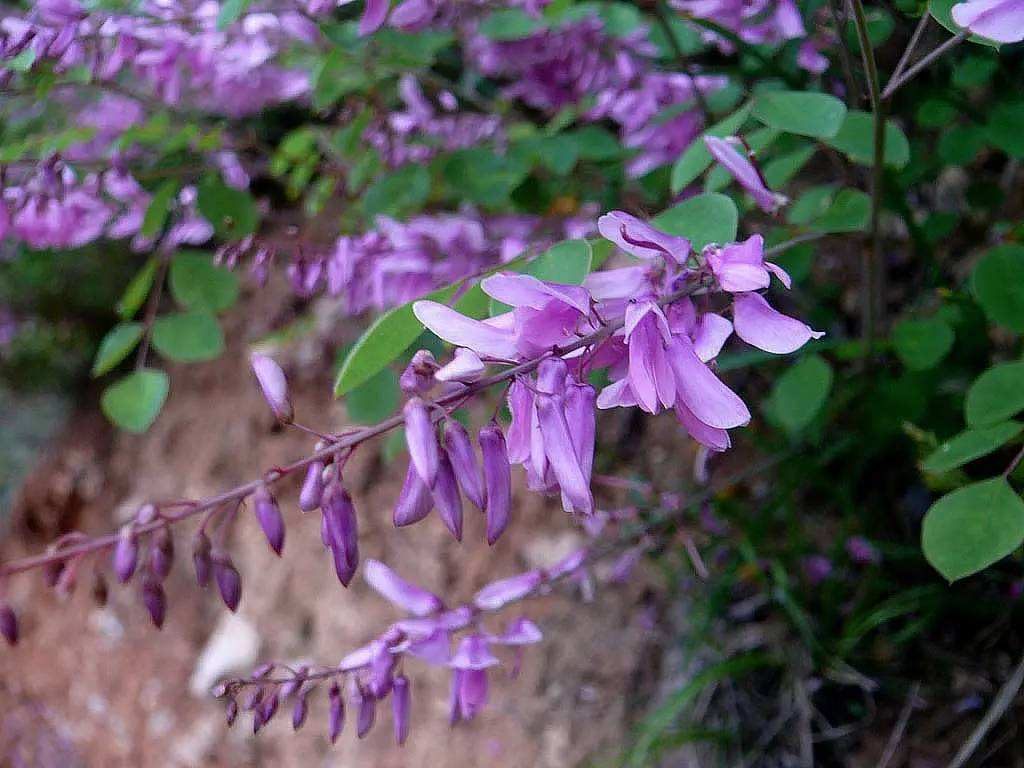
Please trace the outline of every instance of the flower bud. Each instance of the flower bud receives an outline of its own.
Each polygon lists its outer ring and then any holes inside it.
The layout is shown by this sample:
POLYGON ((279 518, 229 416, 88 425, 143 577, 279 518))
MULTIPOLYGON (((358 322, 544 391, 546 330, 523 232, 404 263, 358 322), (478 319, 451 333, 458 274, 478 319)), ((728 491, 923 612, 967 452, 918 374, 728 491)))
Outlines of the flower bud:
POLYGON ((433 488, 437 477, 439 453, 435 429, 423 400, 419 398, 411 398, 404 407, 404 412, 407 444, 412 462, 423 481, 428 487, 433 488))
POLYGON ((147 525, 157 519, 158 513, 156 506, 151 503, 146 503, 137 510, 135 517, 135 523, 138 525, 147 525))
POLYGON ((469 501, 482 511, 485 507, 483 486, 481 481, 479 465, 468 433, 461 423, 452 419, 447 421, 444 426, 444 438, 445 450, 451 463, 457 481, 463 492, 469 501))
POLYGON ((487 539, 489 544, 493 545, 503 533, 509 522, 511 506, 511 472, 505 439, 500 427, 494 422, 480 430, 478 438, 483 458, 483 467, 486 501, 487 539))
POLYGON ((108 587, 106 579, 101 572, 97 571, 94 574, 92 593, 94 601, 101 607, 107 605, 108 595, 108 587))
POLYGON ((308 712, 307 693, 297 697, 294 703, 292 714, 292 725, 294 731, 298 731, 305 722, 308 712))
POLYGON ((234 698, 230 698, 226 701, 225 708, 225 716, 228 727, 231 727, 237 717, 238 711, 238 706, 236 701, 234 698))
POLYGON ((127 583, 132 577, 136 568, 138 557, 138 548, 134 530, 130 524, 122 527, 115 549, 113 559, 113 566, 118 579, 122 583, 127 583))
POLYGON ((394 509, 393 520, 395 526, 400 527, 412 524, 421 520, 428 515, 433 506, 433 498, 429 489, 420 477, 414 465, 410 462, 408 466, 405 480, 394 509))
POLYGON ((166 610, 166 597, 162 586, 159 581, 147 576, 143 583, 142 590, 142 600, 153 622, 157 629, 161 629, 164 621, 166 610))
POLYGON ((450 382, 471 383, 477 381, 485 371, 485 365, 475 352, 466 348, 457 348, 454 353, 453 359, 439 370, 436 374, 437 381, 450 382))
POLYGON ((301 511, 306 512, 312 511, 320 506, 324 488, 323 478, 324 464, 320 461, 314 461, 308 466, 306 476, 299 495, 299 507, 301 511))
POLYGON ((373 727, 375 721, 376 707, 376 700, 368 692, 359 695, 357 702, 358 706, 357 719, 357 736, 360 740, 365 737, 373 727))
POLYGON ((17 644, 19 637, 19 629, 17 617, 15 613, 11 607, 4 602, 0 606, 0 633, 11 647, 17 644))
POLYGON ((337 682, 333 682, 328 692, 329 708, 329 737, 332 744, 335 743, 342 730, 344 722, 344 707, 340 688, 337 682))
POLYGON ((196 533, 193 544, 193 561, 197 582, 200 587, 204 588, 210 583, 212 567, 211 554, 211 542, 204 532, 200 530, 196 533))
POLYGON ((264 698, 258 710, 263 724, 268 723, 274 716, 277 712, 279 704, 279 697, 276 692, 264 698))
POLYGON ((241 583, 240 576, 227 554, 221 551, 212 553, 212 572, 222 599, 228 609, 233 612, 237 609, 241 596, 241 583))
POLYGON ((409 683, 408 679, 403 675, 398 675, 393 679, 392 708, 395 739, 397 744, 402 745, 406 742, 409 731, 409 722, 411 698, 409 683))
POLYGON ((151 544, 150 555, 150 568, 154 577, 159 581, 163 581, 169 573, 173 564, 174 552, 173 538, 168 528, 164 526, 154 532, 151 544))
POLYGON ((265 485, 261 485, 254 494, 254 500, 255 514, 271 548, 279 557, 283 548, 285 536, 285 525, 278 504, 265 485))
POLYGON ((249 692, 243 700, 242 708, 247 711, 257 710, 263 698, 263 688, 255 685, 249 692))
POLYGON ((321 508, 323 517, 322 537, 326 537, 326 545, 332 550, 339 579, 347 586, 358 564, 359 559, 358 538, 358 521, 355 508, 348 493, 339 480, 335 479, 330 484, 324 494, 321 508))
POLYGON ((441 519, 457 541, 462 541, 462 531, 463 517, 462 502, 458 486, 451 463, 446 453, 442 453, 439 458, 437 476, 433 491, 434 500, 441 519))
POLYGON ((274 360, 267 356, 253 353, 250 358, 251 365, 262 391, 264 397, 278 421, 285 425, 293 420, 294 413, 289 397, 287 381, 282 369, 274 360))
POLYGON ((399 378, 399 386, 405 394, 410 396, 424 394, 430 390, 434 384, 434 375, 439 367, 432 353, 428 350, 421 349, 416 352, 399 378))

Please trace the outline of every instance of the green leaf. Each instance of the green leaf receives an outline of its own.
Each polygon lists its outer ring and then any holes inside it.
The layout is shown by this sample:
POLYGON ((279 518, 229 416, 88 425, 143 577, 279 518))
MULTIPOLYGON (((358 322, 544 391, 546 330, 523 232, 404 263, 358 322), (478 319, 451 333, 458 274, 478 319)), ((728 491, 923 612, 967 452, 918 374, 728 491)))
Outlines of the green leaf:
POLYGON ((3 63, 4 67, 16 72, 28 72, 31 68, 36 59, 35 48, 29 45, 15 56, 3 63))
MULTIPOLYGON (((874 164, 874 117, 869 113, 857 110, 850 110, 837 134, 831 138, 827 139, 826 143, 844 153, 853 161, 860 164, 870 166, 874 164)), ((910 160, 910 149, 906 136, 894 121, 890 120, 886 123, 884 165, 902 169, 910 160)))
POLYGON ((256 231, 259 221, 259 215, 255 202, 248 192, 227 186, 216 176, 208 175, 199 183, 198 190, 197 205, 201 214, 212 224, 219 237, 226 240, 237 240, 256 231))
POLYGON ((796 199, 788 209, 787 218, 791 224, 806 225, 823 216, 831 205, 836 189, 834 185, 822 185, 808 188, 796 199))
POLYGON ((238 278, 235 274, 214 264, 209 254, 199 252, 183 251, 175 256, 170 264, 169 279, 171 293, 177 302, 184 307, 191 310, 202 310, 213 313, 225 310, 234 305, 237 300, 239 292, 238 278))
POLYGON ((734 202, 727 196, 715 193, 698 195, 682 202, 656 216, 651 223, 670 234, 689 238, 695 250, 699 251, 708 243, 726 243, 735 241, 738 229, 738 212, 734 202))
POLYGON ((954 86, 961 89, 969 89, 984 86, 990 81, 997 70, 999 65, 998 55, 986 51, 983 55, 970 55, 955 63, 951 80, 954 86))
POLYGON ((965 165, 973 161, 985 144, 985 131, 977 125, 955 125, 940 134, 937 150, 939 157, 943 163, 953 165, 965 165))
POLYGON ((1005 326, 1018 333, 1024 333, 1024 245, 1008 243, 996 246, 988 251, 977 264, 972 275, 972 289, 979 303, 991 321, 1005 326))
POLYGON ((768 126, 781 131, 817 138, 830 138, 836 135, 842 126, 846 113, 846 108, 842 101, 831 95, 815 92, 785 91, 772 91, 758 95, 754 102, 753 116, 768 126))
POLYGON ((127 320, 134 316, 145 301, 154 281, 158 265, 158 259, 154 257, 149 259, 130 281, 115 308, 118 315, 122 320, 127 320))
POLYGON ((623 150, 618 140, 608 131, 598 126, 590 125, 572 131, 568 131, 562 134, 575 142, 579 157, 583 159, 597 161, 607 160, 619 157, 623 150))
POLYGON ((213 359, 219 356, 224 348, 224 336, 216 319, 212 314, 205 312, 188 312, 162 316, 156 319, 153 326, 152 341, 154 347, 163 355, 172 360, 183 362, 195 362, 213 359))
POLYGON ((987 127, 988 138, 992 143, 1012 157, 1020 159, 1024 157, 1024 101, 1002 102, 994 106, 990 112, 987 127))
POLYGON ((397 376, 391 369, 384 368, 365 382, 348 393, 345 398, 345 407, 350 420, 358 424, 374 424, 390 416, 397 408, 400 398, 400 393, 397 376))
POLYGON ((554 245, 538 257, 529 263, 525 272, 545 281, 564 284, 580 285, 590 272, 592 260, 592 248, 586 240, 577 239, 563 241, 554 245))
POLYGON ((940 498, 926 513, 922 528, 922 546, 926 558, 932 566, 951 582, 982 570, 1014 551, 1024 539, 1024 504, 1004 478, 998 477, 968 485, 940 498))
POLYGON ((330 107, 344 96, 355 91, 362 89, 370 83, 369 72, 355 60, 345 48, 340 46, 334 48, 321 60, 312 73, 313 105, 316 110, 323 110, 330 107))
POLYGON ((1011 421, 987 427, 966 430, 945 442, 923 460, 921 466, 924 471, 938 473, 949 471, 990 453, 1006 444, 1024 430, 1024 425, 1011 421))
POLYGON ((220 7, 217 18, 217 26, 218 30, 224 30, 240 18, 243 13, 247 10, 250 4, 251 0, 224 0, 220 7))
POLYGON ((527 37, 543 28, 544 24, 542 20, 531 16, 521 9, 515 8, 508 8, 494 11, 479 24, 479 32, 484 36, 493 40, 503 41, 516 40, 527 37))
POLYGON ((178 183, 174 180, 167 180, 157 188, 145 213, 140 233, 145 237, 153 237, 159 234, 165 224, 170 208, 170 204, 177 194, 178 190, 178 183))
POLYGON ((938 317, 924 319, 909 319, 898 322, 893 329, 892 335, 895 352, 908 369, 918 371, 932 368, 944 359, 951 349, 956 336, 946 321, 938 317))
POLYGON ((107 373, 123 361, 136 346, 142 337, 144 329, 144 325, 140 323, 118 323, 104 337, 100 343, 92 366, 91 375, 97 377, 107 373))
POLYGON ((965 404, 966 422, 973 427, 992 425, 1009 419, 1024 409, 1024 361, 996 365, 983 372, 971 385, 966 395, 965 404))
POLYGON ((400 216, 419 210, 427 199, 430 191, 430 174, 424 166, 409 164, 376 179, 366 190, 361 203, 364 215, 370 218, 380 215, 400 216))
POLYGON ((125 430, 137 433, 145 432, 151 425, 165 402, 169 387, 169 381, 166 373, 158 370, 143 369, 127 375, 107 387, 101 396, 101 406, 104 413, 111 422, 125 430))
POLYGON ((806 164, 813 157, 817 150, 816 146, 805 146, 772 159, 763 165, 763 174, 768 186, 773 189, 778 189, 788 183, 806 164))
POLYGON ((444 179, 456 196, 492 208, 504 206, 513 189, 520 184, 529 172, 529 165, 520 158, 498 155, 494 151, 479 147, 453 152, 443 166, 444 179))
POLYGON ((871 199, 867 194, 859 190, 846 188, 839 191, 826 213, 812 223, 811 228, 818 231, 833 233, 862 231, 867 229, 871 214, 871 199))
POLYGON ((828 363, 818 355, 811 354, 802 358, 791 367, 776 381, 767 403, 767 411, 772 420, 790 434, 798 433, 811 423, 825 404, 832 386, 833 372, 828 363))
MULTIPOLYGON (((412 312, 413 300, 383 314, 366 330, 347 355, 337 376, 334 390, 336 398, 345 395, 370 379, 404 352, 417 338, 424 329, 412 312)), ((446 303, 455 292, 455 286, 446 286, 421 298, 446 303)))
POLYGON ((700 176, 711 164, 713 160, 703 141, 704 136, 724 137, 736 134, 747 120, 753 107, 752 103, 748 102, 737 110, 707 130, 697 139, 693 141, 682 155, 677 159, 672 168, 670 183, 671 190, 674 194, 679 192, 700 176))
MULTIPOLYGON (((952 20, 951 10, 954 5, 963 0, 929 0, 928 5, 928 9, 931 14, 941 25, 954 34, 959 33, 962 29, 952 20)), ((968 40, 980 44, 999 48, 1000 44, 983 37, 976 35, 969 35, 968 40)))

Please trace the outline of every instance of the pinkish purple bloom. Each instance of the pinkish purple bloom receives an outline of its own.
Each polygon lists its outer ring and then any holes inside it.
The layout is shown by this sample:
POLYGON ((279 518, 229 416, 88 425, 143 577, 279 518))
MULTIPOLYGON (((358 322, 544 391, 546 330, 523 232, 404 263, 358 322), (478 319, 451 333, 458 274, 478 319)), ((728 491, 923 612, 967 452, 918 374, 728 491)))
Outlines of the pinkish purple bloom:
POLYGON ((1000 43, 1016 43, 1024 40, 1024 0, 968 0, 968 2, 957 3, 952 8, 952 17, 955 23, 973 33, 1000 43))
POLYGON ((485 371, 485 366, 475 351, 460 347, 455 350, 452 361, 442 367, 436 372, 435 377, 438 381, 449 382, 471 383, 479 379, 485 371))
POLYGON ((736 334, 746 342, 760 349, 777 354, 785 354, 797 350, 810 340, 824 337, 824 332, 815 331, 799 320, 782 314, 773 309, 761 295, 756 293, 742 293, 735 296, 733 321, 736 334))
POLYGON ((735 137, 722 138, 711 136, 704 136, 704 142, 712 157, 730 173, 736 180, 753 198, 760 209, 770 214, 774 214, 789 201, 786 197, 770 190, 762 174, 749 156, 738 151, 737 146, 743 146, 742 141, 735 137))
POLYGON ((439 457, 437 476, 433 491, 434 502, 442 521, 457 541, 462 541, 463 516, 462 501, 454 471, 447 452, 442 452, 439 457))
POLYGON ((453 419, 447 419, 444 425, 443 431, 445 450, 459 486, 471 503, 481 510, 485 509, 484 487, 481 479, 480 468, 468 433, 461 423, 453 419))
POLYGON ((865 537, 857 535, 847 539, 845 546, 847 552, 853 562, 862 565, 876 564, 881 561, 881 556, 876 547, 869 542, 865 537))
POLYGON ((775 275, 788 289, 791 285, 790 276, 778 265, 764 261, 764 242, 761 235, 753 235, 745 241, 720 247, 709 249, 707 256, 707 262, 722 290, 732 293, 748 292, 770 287, 770 274, 775 275))
POLYGON ((283 548, 285 537, 285 525, 277 502, 265 485, 261 485, 253 495, 253 502, 257 519, 272 550, 280 556, 283 548))
POLYGON ((284 373, 278 364, 270 357, 255 353, 250 356, 251 365, 263 393, 264 397, 278 421, 282 423, 288 423, 292 421, 294 414, 290 400, 287 382, 284 373))
POLYGON ((505 439, 500 427, 493 422, 479 431, 478 439, 483 459, 483 469, 485 489, 485 506, 488 544, 493 545, 500 537, 507 527, 511 511, 511 472, 505 439))
POLYGON ((529 571, 518 575, 490 583, 480 590, 474 597, 474 603, 479 609, 492 611, 510 603, 518 601, 535 590, 544 580, 543 574, 538 571, 529 571))
POLYGON ((122 528, 114 551, 113 562, 115 574, 121 583, 126 583, 131 579, 135 571, 138 559, 138 546, 132 525, 127 525, 122 528))
POLYGON ((308 512, 317 509, 320 505, 324 490, 324 484, 323 480, 324 466, 323 461, 314 461, 309 466, 299 496, 299 507, 301 511, 308 512))
POLYGON ((601 235, 627 253, 644 259, 661 258, 669 258, 679 264, 685 264, 691 252, 691 245, 688 239, 664 233, 645 222, 627 213, 620 211, 613 211, 599 218, 598 228, 601 235))
POLYGON ((337 682, 332 682, 328 692, 329 712, 328 733, 331 744, 335 743, 342 730, 344 723, 344 706, 340 688, 337 682))
POLYGON ((433 507, 433 498, 429 488, 424 483, 414 465, 410 461, 404 483, 395 506, 393 514, 393 522, 397 528, 418 522, 426 517, 433 507))
POLYGON ((379 561, 371 559, 366 562, 364 577, 369 585, 385 598, 415 616, 427 616, 443 609, 443 604, 439 597, 404 580, 388 567, 379 561))
POLYGON ((396 743, 403 745, 408 738, 411 703, 411 697, 409 681, 404 675, 397 675, 393 681, 392 702, 393 724, 396 743))
POLYGON ((410 398, 404 407, 406 434, 406 440, 411 460, 424 483, 432 489, 437 479, 439 460, 439 451, 435 428, 424 401, 418 398, 410 398))

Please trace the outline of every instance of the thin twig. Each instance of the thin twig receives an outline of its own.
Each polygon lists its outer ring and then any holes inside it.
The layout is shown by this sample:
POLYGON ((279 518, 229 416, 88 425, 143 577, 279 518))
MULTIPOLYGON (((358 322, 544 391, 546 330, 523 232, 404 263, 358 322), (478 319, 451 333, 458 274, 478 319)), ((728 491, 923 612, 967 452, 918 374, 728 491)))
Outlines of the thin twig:
POLYGON ((862 95, 854 73, 850 51, 845 32, 845 24, 846 20, 842 11, 840 0, 830 0, 829 6, 837 38, 839 42, 839 55, 844 77, 847 87, 847 103, 860 100, 862 95))
POLYGON ((893 77, 886 86, 882 94, 882 99, 888 99, 901 87, 908 82, 921 71, 947 52, 961 43, 970 35, 967 29, 961 31, 930 52, 898 77, 893 77))
POLYGON ((148 301, 143 322, 144 326, 143 334, 135 360, 135 370, 138 371, 144 368, 150 345, 156 316, 170 264, 170 253, 165 251, 159 255, 160 261, 148 301))
POLYGON ((991 729, 1003 716, 1012 704, 1024 682, 1024 656, 1018 663, 1012 675, 1000 689, 987 712, 950 763, 948 768, 962 768, 971 757, 991 729))
POLYGON ((931 14, 926 10, 922 15, 911 36, 890 78, 890 82, 900 76, 909 62, 910 58, 931 18, 931 14))
POLYGON ((877 768, 886 768, 894 756, 906 730, 920 691, 920 682, 916 681, 909 692, 896 724, 891 734, 877 768))
POLYGON ((1024 444, 1008 465, 1002 474, 1004 479, 1009 477, 1018 466, 1024 458, 1024 444))
POLYGON ((703 115, 705 123, 709 121, 712 114, 704 95, 699 86, 692 67, 686 56, 672 27, 668 9, 664 3, 659 3, 657 7, 656 16, 673 52, 678 65, 688 77, 693 88, 695 99, 703 115))

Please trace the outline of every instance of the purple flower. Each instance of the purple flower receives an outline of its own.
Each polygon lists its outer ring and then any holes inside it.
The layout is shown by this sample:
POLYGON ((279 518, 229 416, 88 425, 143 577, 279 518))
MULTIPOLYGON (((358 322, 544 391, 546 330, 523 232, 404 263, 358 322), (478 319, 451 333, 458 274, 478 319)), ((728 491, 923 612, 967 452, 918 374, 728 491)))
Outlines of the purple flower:
POLYGON ((810 340, 824 337, 824 332, 815 331, 804 323, 774 310, 762 296, 756 293, 740 293, 735 296, 733 307, 734 312, 733 321, 736 334, 742 339, 753 346, 771 353, 784 354, 797 350, 810 340))
POLYGON ((335 477, 326 489, 321 503, 322 519, 322 537, 326 546, 331 550, 337 576, 344 586, 348 586, 357 567, 359 559, 358 538, 358 521, 355 508, 351 498, 339 479, 335 477))
POLYGON ((264 355, 253 353, 250 359, 251 365, 266 400, 276 418, 282 423, 290 423, 295 415, 289 398, 287 381, 281 368, 274 360, 264 355))
POLYGON ((438 381, 450 382, 471 383, 479 379, 485 371, 485 365, 474 351, 460 347, 455 350, 453 360, 438 370, 435 377, 438 381))
POLYGON ((433 507, 433 498, 429 488, 424 483, 414 465, 410 461, 404 483, 395 506, 393 514, 393 522, 396 527, 400 527, 418 522, 426 517, 433 507))
POLYGON ((667 320, 658 305, 653 300, 630 304, 626 309, 624 335, 628 350, 628 367, 627 380, 639 406, 648 413, 657 414, 662 406, 671 407, 675 401, 675 386, 674 375, 667 358, 667 346, 673 341, 667 320))
POLYGON ((1024 40, 1024 0, 968 0, 968 2, 958 3, 952 7, 952 18, 957 25, 967 29, 971 32, 999 43, 1015 43, 1024 40))
POLYGON ((439 367, 432 353, 428 350, 421 349, 416 352, 399 378, 400 388, 409 396, 426 394, 434 385, 435 376, 439 367))
POLYGON ((529 571, 518 575, 490 583, 475 594, 473 603, 482 610, 494 611, 510 603, 518 601, 535 590, 544 580, 543 574, 539 571, 529 571))
POLYGON ((148 578, 144 580, 142 588, 142 599, 154 625, 157 629, 161 629, 163 624, 166 613, 166 596, 162 585, 154 579, 148 578))
POLYGON ((113 562, 115 574, 121 583, 126 583, 131 579, 135 571, 138 559, 138 547, 134 530, 131 525, 126 525, 121 529, 114 553, 113 562))
POLYGON ((13 646, 17 644, 19 637, 19 630, 17 616, 11 607, 5 603, 0 603, 0 633, 9 645, 13 646))
POLYGON ((423 481, 428 487, 433 488, 437 479, 439 460, 439 453, 435 428, 425 405, 421 399, 414 397, 407 401, 404 411, 407 445, 412 463, 423 481))
POLYGON ((256 516, 271 548, 280 557, 284 545, 285 535, 285 526, 281 512, 276 500, 265 485, 260 485, 253 496, 253 500, 256 516))
POLYGON ((329 709, 328 732, 331 743, 335 743, 342 730, 344 723, 344 706, 340 688, 337 682, 333 682, 330 687, 328 693, 329 709))
POLYGON ((396 743, 403 745, 408 738, 411 703, 411 697, 409 681, 404 675, 399 675, 394 678, 392 697, 393 724, 396 743))
POLYGON ((304 512, 309 512, 319 507, 321 502, 324 490, 323 474, 324 470, 324 465, 322 461, 314 461, 308 466, 305 478, 299 496, 299 509, 304 512))
POLYGON ((377 30, 383 25, 388 14, 390 4, 390 0, 366 0, 364 11, 359 23, 358 32, 360 36, 365 36, 377 30))
POLYGON ((526 617, 519 617, 509 624, 501 635, 489 637, 490 642, 508 646, 519 646, 538 643, 542 641, 543 635, 538 627, 526 617))
POLYGON ((214 551, 211 556, 213 576, 217 584, 222 599, 228 609, 233 612, 237 610, 241 596, 241 580, 238 572, 225 552, 214 551))
POLYGON ((357 709, 356 720, 356 724, 357 738, 362 739, 367 735, 374 725, 376 712, 376 699, 371 695, 369 691, 362 691, 354 689, 351 699, 357 709))
POLYGON ((846 540, 845 549, 853 562, 862 565, 876 564, 881 561, 881 556, 876 547, 869 542, 864 536, 852 536, 846 540))
POLYGON ((708 251, 707 262, 722 290, 733 293, 753 291, 770 287, 770 274, 774 274, 788 289, 791 284, 789 275, 777 265, 764 261, 764 242, 761 235, 753 235, 744 242, 713 248, 708 251))
POLYGON ((770 190, 761 172, 753 163, 749 156, 742 154, 736 149, 736 145, 743 146, 741 140, 735 137, 722 138, 711 136, 704 136, 704 142, 712 157, 729 172, 744 189, 752 196, 758 207, 766 213, 773 214, 788 202, 786 197, 770 190))
POLYGON ((463 638, 449 664, 453 669, 451 721, 470 720, 486 705, 488 693, 487 669, 500 663, 489 650, 487 638, 482 635, 474 634, 463 638))
POLYGON ((805 556, 801 562, 805 578, 812 585, 818 585, 830 576, 833 570, 832 562, 826 557, 819 554, 805 556))
POLYGON ((446 451, 439 455, 437 477, 433 490, 434 503, 443 522, 457 542, 462 540, 463 515, 462 501, 454 471, 446 451))
MULTIPOLYGON (((559 358, 547 358, 538 368, 537 394, 535 398, 538 427, 543 446, 543 455, 560 489, 566 511, 588 515, 593 513, 593 499, 590 489, 590 472, 585 474, 581 456, 573 442, 572 431, 567 418, 565 392, 568 373, 565 361, 559 358)), ((578 435, 577 442, 583 437, 578 435)))
POLYGON ((627 213, 620 211, 613 211, 599 218, 598 228, 601 235, 627 253, 642 259, 668 258, 679 264, 685 264, 691 252, 691 244, 688 239, 664 233, 645 222, 627 213))
POLYGON ((511 472, 505 439, 500 427, 493 422, 479 431, 478 440, 483 458, 483 467, 486 501, 485 507, 487 526, 487 538, 489 545, 493 545, 500 537, 508 525, 511 509, 511 472))
POLYGON ((459 485, 469 501, 481 510, 485 509, 484 491, 481 479, 480 470, 472 444, 468 433, 461 423, 453 419, 448 419, 443 427, 445 450, 459 485))
POLYGON ((427 616, 443 609, 443 603, 439 597, 404 580, 387 566, 379 561, 371 559, 366 562, 364 578, 370 586, 387 599, 415 616, 427 616))

